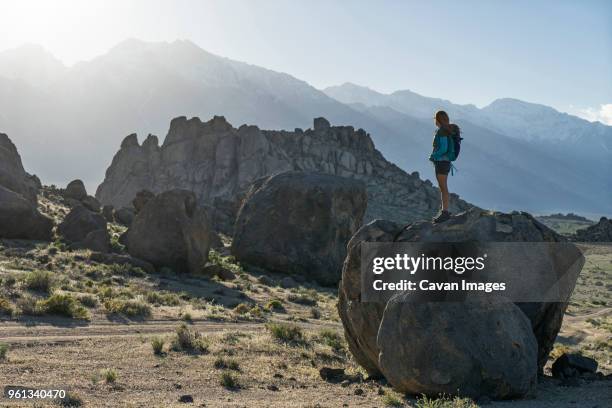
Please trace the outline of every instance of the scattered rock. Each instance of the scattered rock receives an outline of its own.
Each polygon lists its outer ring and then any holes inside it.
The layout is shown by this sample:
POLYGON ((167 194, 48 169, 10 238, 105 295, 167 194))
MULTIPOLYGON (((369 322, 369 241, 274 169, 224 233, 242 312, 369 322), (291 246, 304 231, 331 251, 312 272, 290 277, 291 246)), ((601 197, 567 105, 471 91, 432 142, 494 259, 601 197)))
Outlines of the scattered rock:
POLYGON ((258 282, 266 286, 273 286, 277 283, 274 280, 267 275, 262 275, 257 278, 258 282))
POLYGON ((93 251, 104 253, 110 252, 110 236, 106 228, 104 229, 96 230, 88 233, 85 238, 81 243, 83 247, 89 249, 93 251))
POLYGON ((236 278, 235 274, 230 270, 219 265, 214 264, 208 265, 204 268, 204 274, 210 276, 216 276, 223 281, 230 281, 236 278))
POLYGON ((272 384, 267 386, 267 389, 271 391, 279 391, 279 387, 275 385, 272 384))
POLYGON ((328 382, 336 383, 340 383, 341 381, 345 380, 345 370, 342 368, 338 368, 322 367, 319 371, 320 377, 324 380, 328 382))
POLYGON ((279 283, 282 288, 290 289, 298 286, 297 282, 291 277, 284 277, 279 283))
POLYGON ((86 188, 82 180, 77 179, 72 181, 67 185, 64 193, 64 197, 80 201, 84 200, 87 196, 86 188))
POLYGON ((184 403, 193 403, 194 401, 193 396, 188 394, 184 395, 181 395, 179 398, 179 402, 184 403))
POLYGON ((0 238, 17 239, 26 239, 50 241, 52 235, 53 221, 40 213, 34 204, 23 196, 0 185, 0 238))
POLYGON ((354 395, 361 396, 365 394, 364 390, 361 388, 356 388, 354 391, 354 395))
POLYGON ((161 193, 150 200, 135 217, 127 233, 126 246, 130 255, 147 261, 158 267, 168 267, 178 272, 201 273, 207 261, 210 242, 210 226, 205 210, 197 204, 195 194, 189 191, 177 189, 161 193))
POLYGON ((135 211, 132 209, 127 207, 123 207, 114 211, 114 217, 118 223, 130 227, 135 217, 135 211))
POLYGON ((346 254, 346 245, 351 236, 360 226, 366 209, 367 197, 363 182, 324 174, 296 172, 285 172, 259 181, 254 184, 244 200, 236 221, 232 251, 238 260, 269 270, 306 276, 324 285, 332 285, 337 283, 341 274, 341 267, 346 254))
POLYGON ((132 204, 135 209, 136 213, 138 213, 146 204, 149 200, 155 197, 155 194, 148 190, 142 190, 137 193, 135 197, 132 201, 132 204))
POLYGON ((75 243, 84 241, 86 237, 90 232, 98 230, 106 230, 106 220, 100 214, 92 212, 82 206, 77 206, 71 210, 62 223, 58 227, 58 231, 63 237, 67 241, 71 243, 75 243))
POLYGON ((591 358, 575 353, 567 354, 569 353, 563 353, 552 365, 551 370, 554 377, 563 379, 575 376, 584 373, 596 373, 598 365, 597 361, 591 358))

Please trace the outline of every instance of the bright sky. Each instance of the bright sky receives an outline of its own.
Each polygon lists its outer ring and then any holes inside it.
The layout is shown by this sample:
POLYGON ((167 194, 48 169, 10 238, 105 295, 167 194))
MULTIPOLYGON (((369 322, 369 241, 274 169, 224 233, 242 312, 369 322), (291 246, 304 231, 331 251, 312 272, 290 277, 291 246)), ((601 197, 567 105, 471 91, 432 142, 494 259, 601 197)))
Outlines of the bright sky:
POLYGON ((410 89, 421 94, 482 106, 499 97, 512 97, 544 104, 594 120, 612 120, 612 0, 493 1, 468 1, 246 0, 86 0, 0 0, 0 51, 27 43, 38 43, 67 64, 99 55, 127 37, 160 42, 188 38, 209 52, 291 74, 320 88, 349 81, 385 92, 401 89, 410 89))

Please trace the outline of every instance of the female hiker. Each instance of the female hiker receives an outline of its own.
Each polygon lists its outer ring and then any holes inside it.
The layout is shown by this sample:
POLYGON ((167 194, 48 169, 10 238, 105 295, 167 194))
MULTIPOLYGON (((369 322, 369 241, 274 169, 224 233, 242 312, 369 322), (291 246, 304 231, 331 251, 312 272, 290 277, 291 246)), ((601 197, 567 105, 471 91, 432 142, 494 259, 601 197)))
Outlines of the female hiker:
POLYGON ((450 218, 449 205, 449 193, 447 183, 448 175, 452 168, 451 162, 455 160, 458 154, 458 148, 460 141, 460 130, 458 126, 450 123, 448 114, 444 111, 437 111, 434 118, 436 127, 438 128, 435 134, 433 142, 433 151, 429 159, 434 164, 436 177, 441 195, 441 207, 440 211, 433 220, 434 223, 444 222, 450 218))

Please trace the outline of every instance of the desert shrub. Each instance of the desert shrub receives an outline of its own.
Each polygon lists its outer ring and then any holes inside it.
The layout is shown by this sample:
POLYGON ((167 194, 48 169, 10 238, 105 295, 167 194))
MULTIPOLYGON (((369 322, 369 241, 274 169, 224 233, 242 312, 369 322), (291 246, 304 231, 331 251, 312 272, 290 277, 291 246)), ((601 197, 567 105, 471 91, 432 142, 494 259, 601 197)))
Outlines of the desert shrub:
POLYGON ((187 325, 183 323, 176 330, 176 336, 172 344, 172 349, 176 351, 182 351, 204 353, 208 352, 209 344, 201 335, 199 332, 190 329, 187 325))
POLYGON ((266 305, 266 309, 279 312, 283 312, 285 311, 285 307, 283 305, 281 300, 277 299, 271 299, 266 305))
POLYGON ((254 317, 258 318, 262 318, 263 316, 263 312, 261 308, 257 305, 255 305, 249 310, 249 314, 254 317))
POLYGON ((86 307, 90 308, 94 308, 98 305, 98 300, 96 296, 90 294, 86 294, 84 295, 80 295, 78 298, 79 302, 86 307))
POLYGON ((218 369, 228 369, 238 371, 240 370, 239 365, 239 364, 236 360, 232 359, 225 359, 221 357, 219 357, 215 360, 214 365, 214 367, 218 369))
POLYGON ((301 293, 303 294, 297 294, 291 293, 287 296, 287 300, 291 302, 308 306, 316 306, 317 304, 317 298, 309 294, 301 293))
POLYGON ((185 312, 181 315, 181 319, 186 322, 191 323, 193 321, 193 317, 192 317, 191 313, 187 312, 185 312))
POLYGON ((287 343, 300 343, 304 341, 304 336, 302 330, 299 326, 289 324, 279 323, 270 323, 266 326, 271 333, 272 337, 282 342, 287 343))
POLYGON ((48 293, 51 290, 53 282, 53 277, 51 273, 47 271, 35 270, 30 272, 26 275, 24 279, 24 283, 27 289, 35 291, 48 293))
POLYGON ((36 299, 32 296, 27 294, 23 294, 16 302, 16 305, 20 313, 26 315, 36 315, 41 314, 37 308, 37 303, 36 299))
POLYGON ((424 395, 417 399, 416 408, 478 408, 478 405, 476 404, 469 398, 453 397, 446 396, 442 394, 437 398, 429 398, 424 395))
POLYGON ((248 304, 244 303, 240 303, 233 309, 234 313, 241 314, 245 314, 249 312, 251 308, 248 304))
POLYGON ((316 307, 311 307, 310 310, 310 314, 311 318, 315 319, 319 319, 321 318, 321 314, 320 310, 316 307))
POLYGON ((344 347, 342 336, 335 331, 328 329, 322 329, 319 333, 319 338, 323 344, 325 344, 332 348, 335 351, 341 351, 344 347))
POLYGON ((106 382, 107 383, 115 383, 118 377, 117 371, 113 369, 106 369, 102 371, 102 377, 106 382))
POLYGON ((143 318, 151 316, 151 309, 149 305, 142 301, 138 300, 126 300, 113 298, 108 300, 104 302, 104 306, 107 312, 111 314, 119 314, 130 317, 134 317, 143 318))
POLYGON ((12 274, 5 276, 2 280, 2 285, 7 288, 11 288, 16 284, 17 280, 16 276, 12 274))
POLYGON ((239 383, 237 377, 235 376, 231 373, 227 371, 225 371, 221 374, 220 378, 220 382, 222 386, 228 389, 234 389, 239 388, 239 383))
POLYGON ((9 347, 7 343, 0 343, 0 360, 4 360, 5 359, 9 349, 9 347))
POLYGON ((159 305, 176 306, 180 304, 179 296, 173 293, 162 293, 155 291, 150 291, 146 293, 145 298, 147 302, 152 304, 159 305))
POLYGON ((151 344, 153 351, 155 355, 159 355, 163 354, 163 352, 164 340, 159 337, 155 337, 151 340, 151 344))
POLYGON ((0 298, 0 315, 3 315, 10 316, 14 314, 14 308, 11 303, 7 298, 1 297, 0 298))
POLYGON ((36 309, 39 314, 43 314, 56 315, 74 318, 83 319, 88 318, 88 313, 77 301, 71 294, 55 293, 46 298, 36 302, 36 309))

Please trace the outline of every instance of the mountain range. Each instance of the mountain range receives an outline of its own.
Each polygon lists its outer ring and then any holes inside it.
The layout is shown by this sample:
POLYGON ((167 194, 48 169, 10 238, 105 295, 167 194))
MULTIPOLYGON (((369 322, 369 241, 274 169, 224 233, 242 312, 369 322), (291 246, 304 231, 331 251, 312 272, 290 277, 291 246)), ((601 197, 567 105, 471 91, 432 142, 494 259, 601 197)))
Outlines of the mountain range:
POLYGON ((408 172, 419 171, 422 178, 433 178, 433 169, 428 160, 434 128, 432 117, 436 110, 445 109, 462 129, 464 142, 456 173, 450 180, 451 189, 479 207, 503 210, 526 210, 537 213, 574 212, 593 216, 612 213, 612 169, 610 160, 612 149, 612 127, 586 121, 544 106, 511 99, 499 99, 481 109, 473 105, 458 105, 445 100, 426 97, 406 90, 385 94, 353 84, 345 84, 320 90, 290 75, 214 55, 185 40, 157 43, 127 39, 99 57, 67 67, 41 47, 30 45, 0 53, 0 131, 9 135, 19 147, 26 166, 46 183, 64 184, 71 179, 82 178, 92 191, 100 181, 122 139, 133 132, 164 135, 170 119, 179 116, 208 118, 219 114, 236 124, 247 123, 270 129, 307 128, 312 122, 312 118, 322 116, 337 125, 351 125, 369 132, 377 148, 389 160, 408 172))

